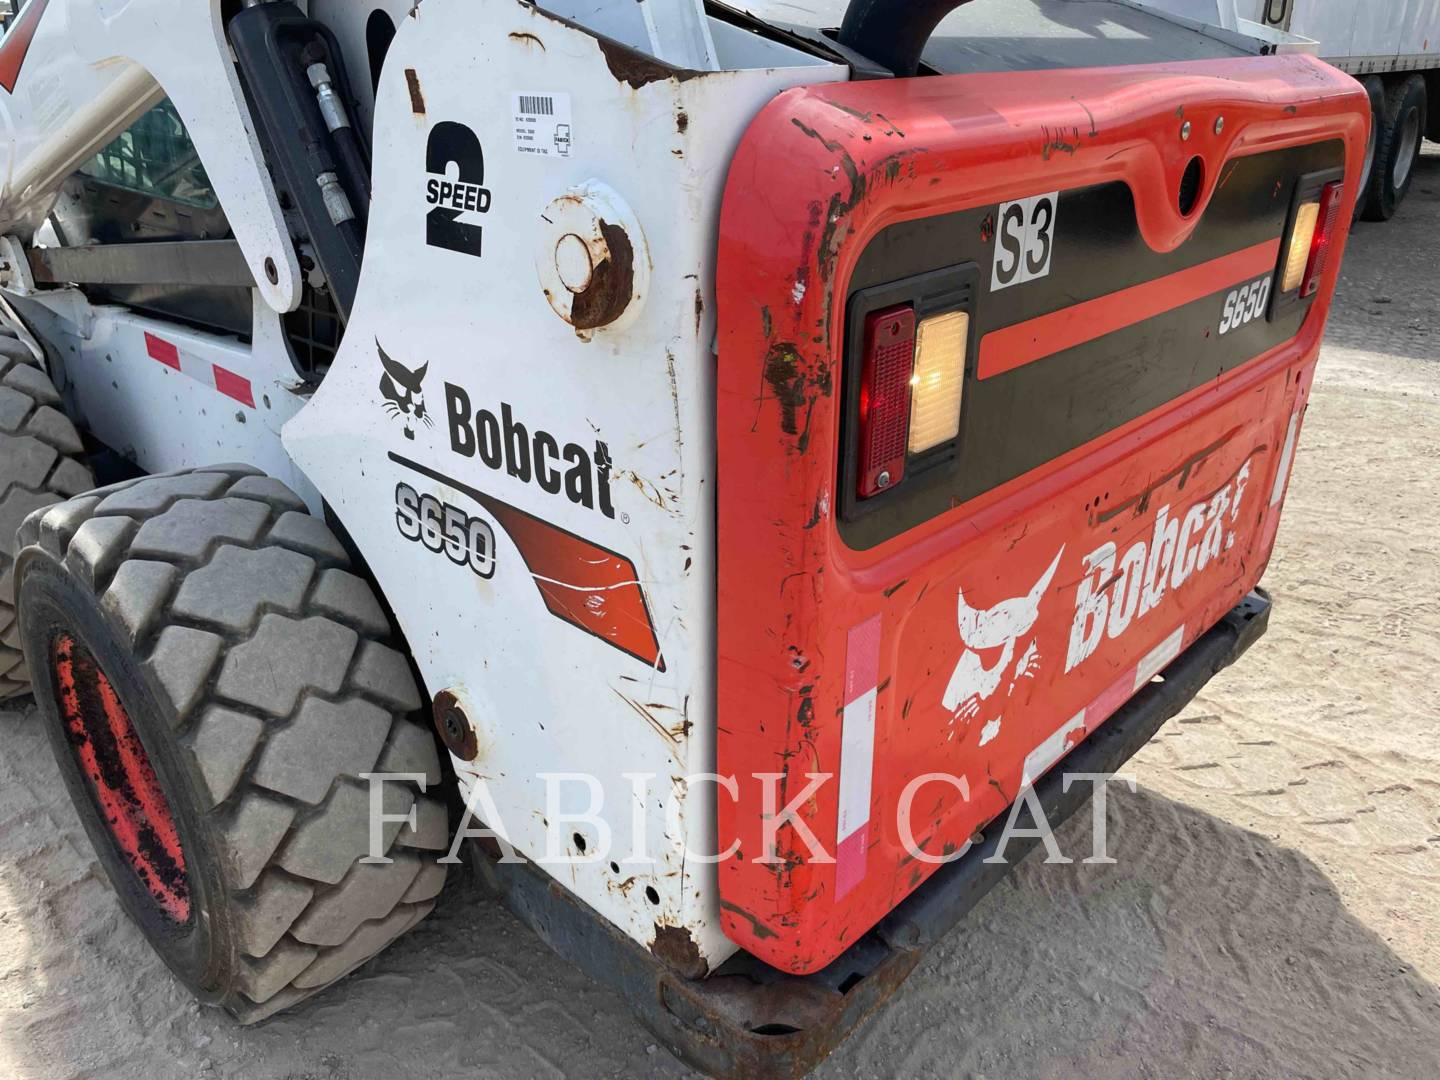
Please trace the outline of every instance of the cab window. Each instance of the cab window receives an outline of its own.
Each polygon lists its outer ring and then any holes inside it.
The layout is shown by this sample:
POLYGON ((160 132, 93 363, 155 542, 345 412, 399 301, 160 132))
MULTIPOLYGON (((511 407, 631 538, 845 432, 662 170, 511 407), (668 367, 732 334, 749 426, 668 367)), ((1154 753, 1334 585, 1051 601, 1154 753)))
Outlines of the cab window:
POLYGON ((219 203, 195 148, 173 104, 167 99, 146 113, 79 170, 81 175, 139 194, 178 203, 198 209, 217 209, 219 203))

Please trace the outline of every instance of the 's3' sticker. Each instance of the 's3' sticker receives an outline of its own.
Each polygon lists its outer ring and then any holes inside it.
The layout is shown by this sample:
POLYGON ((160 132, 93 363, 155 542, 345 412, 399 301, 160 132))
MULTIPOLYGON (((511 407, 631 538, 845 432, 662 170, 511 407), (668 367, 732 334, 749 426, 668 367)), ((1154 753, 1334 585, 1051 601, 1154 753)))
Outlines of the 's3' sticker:
POLYGON ((1000 205, 997 222, 991 292, 1019 284, 1048 276, 1055 243, 1055 232, 1058 201, 1058 191, 1000 205))

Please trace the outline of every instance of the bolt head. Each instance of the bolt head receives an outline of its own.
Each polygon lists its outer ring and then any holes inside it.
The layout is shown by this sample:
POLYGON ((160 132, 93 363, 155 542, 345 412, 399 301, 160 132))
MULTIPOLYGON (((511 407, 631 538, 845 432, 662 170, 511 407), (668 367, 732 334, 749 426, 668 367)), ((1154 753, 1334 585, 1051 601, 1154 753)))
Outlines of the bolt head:
POLYGON ((1181 141, 1188 141, 1191 135, 1192 129, 1192 125, 1190 121, 1185 121, 1182 126, 1180 133, 1181 141))
POLYGON ((879 488, 884 489, 889 487, 892 481, 891 474, 887 471, 883 471, 876 477, 876 483, 879 488))

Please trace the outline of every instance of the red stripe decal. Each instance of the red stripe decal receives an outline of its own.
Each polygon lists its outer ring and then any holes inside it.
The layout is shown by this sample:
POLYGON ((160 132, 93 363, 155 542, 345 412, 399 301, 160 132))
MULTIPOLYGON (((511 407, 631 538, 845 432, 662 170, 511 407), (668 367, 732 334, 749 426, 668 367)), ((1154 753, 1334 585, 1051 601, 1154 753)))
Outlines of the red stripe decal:
POLYGON ((1281 242, 1278 237, 1208 262, 1008 327, 990 332, 981 341, 977 378, 984 379, 999 375, 1173 310, 1275 269, 1281 242))
POLYGON ((847 641, 845 684, 843 692, 843 705, 849 705, 865 694, 875 689, 878 685, 882 618, 877 615, 850 630, 847 641))
POLYGON ((1104 690, 1087 708, 1084 713, 1086 729, 1093 731, 1125 704, 1135 694, 1136 670, 1130 670, 1104 690))
POLYGON ((497 521, 514 542, 550 613, 662 672, 666 670, 637 571, 631 560, 478 491, 477 500, 497 521))
POLYGON ((218 365, 212 365, 216 390, 252 409, 255 405, 251 381, 218 365))
POLYGON ((145 338, 147 352, 150 357, 177 371, 181 370, 180 354, 177 346, 146 331, 145 338))
POLYGON ((630 559, 499 500, 470 485, 391 452, 390 459, 401 466, 466 494, 492 515, 517 548, 549 612, 557 618, 605 642, 662 673, 667 670, 638 571, 630 559))
POLYGON ((835 899, 838 901, 852 891, 866 877, 868 848, 868 821, 838 844, 836 855, 836 870, 835 899))
POLYGON ((50 0, 32 0, 19 16, 5 35, 3 43, 0 47, 0 85, 9 93, 13 94, 23 65, 27 56, 38 25, 50 0))

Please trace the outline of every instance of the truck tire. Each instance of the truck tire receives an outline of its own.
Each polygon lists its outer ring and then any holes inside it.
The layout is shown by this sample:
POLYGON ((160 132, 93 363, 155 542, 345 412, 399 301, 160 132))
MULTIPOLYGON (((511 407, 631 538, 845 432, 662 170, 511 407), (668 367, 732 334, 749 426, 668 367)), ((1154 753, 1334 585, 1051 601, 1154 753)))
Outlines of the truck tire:
POLYGON ((31 512, 94 488, 92 473, 80 458, 83 448, 79 434, 63 412, 60 395, 22 342, 0 329, 0 702, 30 693, 30 680, 21 650, 15 614, 13 573, 17 530, 31 512))
POLYGON ((1374 168, 1381 129, 1386 115, 1384 82, 1378 75, 1368 75, 1360 80, 1369 98, 1372 122, 1358 189, 1357 203, 1354 214, 1354 220, 1359 221, 1366 213, 1371 197, 1374 168))
POLYGON ((1427 121, 1427 92, 1423 77, 1413 74, 1391 83, 1387 88, 1383 124, 1379 135, 1368 203, 1364 214, 1368 220, 1385 221, 1392 217, 1408 192, 1421 151, 1422 137, 1427 121))
POLYGON ((1428 108, 1428 101, 1440 101, 1440 70, 1432 69, 1425 74, 1427 93, 1427 123, 1426 138, 1433 142, 1440 142, 1440 108, 1428 108))
POLYGON ((222 1006, 243 1023, 255 1022, 307 998, 371 958, 430 912, 446 878, 447 804, 424 793, 442 780, 434 732, 414 718, 421 696, 386 614, 329 529, 284 485, 243 466, 224 466, 132 480, 38 511, 22 524, 16 574, 20 634, 34 679, 34 692, 65 784, 120 902, 170 968, 202 1002, 222 1006), (371 801, 388 816, 371 839, 371 801), (366 862, 373 842, 388 861, 366 862), (379 773, 408 775, 399 779, 366 781, 379 773))

